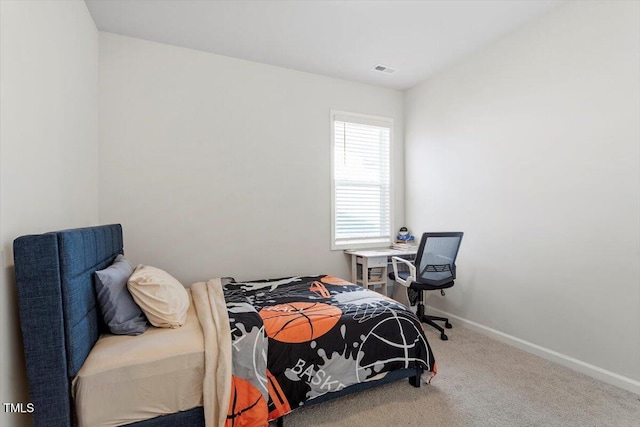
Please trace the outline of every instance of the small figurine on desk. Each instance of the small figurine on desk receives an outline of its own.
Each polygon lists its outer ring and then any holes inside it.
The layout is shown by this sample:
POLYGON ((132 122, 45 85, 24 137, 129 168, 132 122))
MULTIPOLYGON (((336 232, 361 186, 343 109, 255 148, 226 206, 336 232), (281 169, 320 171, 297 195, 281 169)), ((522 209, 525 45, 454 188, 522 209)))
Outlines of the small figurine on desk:
POLYGON ((413 235, 410 234, 407 228, 407 227, 402 226, 400 229, 397 236, 397 243, 409 243, 409 244, 413 243, 415 239, 413 235))
POLYGON ((413 250, 417 247, 414 236, 409 233, 407 227, 401 227, 396 238, 396 242, 391 247, 392 249, 401 250, 413 250))

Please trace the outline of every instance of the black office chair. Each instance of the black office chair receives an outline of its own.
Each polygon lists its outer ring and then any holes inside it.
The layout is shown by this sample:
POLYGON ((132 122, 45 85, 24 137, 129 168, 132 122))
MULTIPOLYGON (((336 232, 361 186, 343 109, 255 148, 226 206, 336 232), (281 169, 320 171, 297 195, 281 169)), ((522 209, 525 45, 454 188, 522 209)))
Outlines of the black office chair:
POLYGON ((455 262, 463 235, 463 232, 435 232, 433 233, 423 233, 414 264, 407 260, 399 257, 392 257, 393 267, 393 272, 389 274, 389 278, 406 287, 417 291, 417 315, 420 320, 440 331, 442 340, 448 340, 443 328, 433 321, 444 321, 447 329, 452 327, 447 318, 425 315, 423 291, 440 290, 444 297, 444 290, 453 286, 456 275, 456 267, 455 262), (409 271, 398 271, 398 262, 402 262, 409 267, 409 271))

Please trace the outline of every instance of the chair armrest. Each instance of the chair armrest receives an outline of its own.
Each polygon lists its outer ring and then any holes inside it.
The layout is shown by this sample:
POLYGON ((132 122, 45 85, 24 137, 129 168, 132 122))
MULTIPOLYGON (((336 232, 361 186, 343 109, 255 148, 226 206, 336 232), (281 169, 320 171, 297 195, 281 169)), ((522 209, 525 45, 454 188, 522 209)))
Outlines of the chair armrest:
POLYGON ((411 282, 416 278, 416 267, 409 261, 403 258, 393 256, 392 259, 393 269, 395 281, 406 287, 409 287, 411 282), (405 264, 409 267, 410 273, 409 277, 405 280, 401 279, 398 273, 398 267, 397 262, 401 262, 405 264))

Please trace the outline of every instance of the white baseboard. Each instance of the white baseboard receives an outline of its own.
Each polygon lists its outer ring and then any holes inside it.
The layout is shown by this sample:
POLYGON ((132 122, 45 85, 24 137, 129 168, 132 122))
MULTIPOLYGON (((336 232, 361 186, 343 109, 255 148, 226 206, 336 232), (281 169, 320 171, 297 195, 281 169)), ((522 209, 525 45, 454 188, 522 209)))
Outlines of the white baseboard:
POLYGON ((577 359, 529 342, 513 336, 504 333, 491 328, 430 306, 427 307, 428 312, 440 315, 457 321, 465 327, 479 332, 489 336, 499 341, 513 346, 579 372, 583 373, 594 378, 640 395, 640 381, 635 380, 598 367, 577 359))

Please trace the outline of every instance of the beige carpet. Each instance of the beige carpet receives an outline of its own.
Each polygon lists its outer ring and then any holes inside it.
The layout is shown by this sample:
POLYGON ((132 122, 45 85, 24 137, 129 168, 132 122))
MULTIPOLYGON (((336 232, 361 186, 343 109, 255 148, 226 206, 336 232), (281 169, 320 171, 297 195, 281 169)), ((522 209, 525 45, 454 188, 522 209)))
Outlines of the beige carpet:
POLYGON ((447 426, 616 426, 640 426, 640 396, 598 381, 465 328, 455 326, 448 333, 449 341, 441 341, 437 332, 426 331, 439 368, 439 373, 430 385, 424 385, 418 389, 412 387, 405 381, 390 384, 335 400, 298 409, 284 418, 284 427, 368 426, 447 426))

